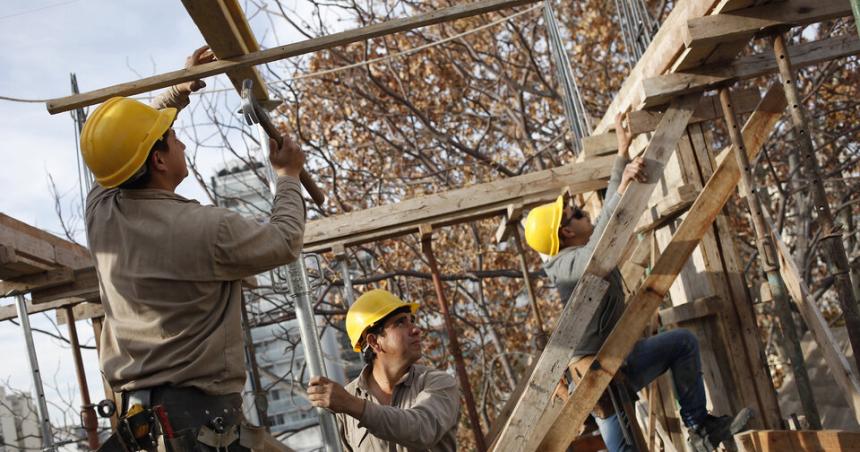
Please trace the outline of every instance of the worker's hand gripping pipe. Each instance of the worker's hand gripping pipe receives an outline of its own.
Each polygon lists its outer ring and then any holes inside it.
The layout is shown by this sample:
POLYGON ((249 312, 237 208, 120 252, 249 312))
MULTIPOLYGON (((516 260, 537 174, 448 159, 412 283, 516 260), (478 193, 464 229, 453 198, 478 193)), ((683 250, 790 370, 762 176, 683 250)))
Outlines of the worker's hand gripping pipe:
MULTIPOLYGON (((293 297, 297 320, 300 328, 300 333, 310 377, 320 376, 327 377, 323 356, 309 295, 310 291, 303 256, 286 266, 277 268, 273 273, 273 287, 277 293, 288 293, 293 297), (282 283, 287 281, 287 287, 282 283)), ((263 150, 271 137, 280 143, 281 138, 271 123, 266 112, 262 111, 251 94, 252 82, 248 79, 243 83, 243 112, 249 124, 257 124, 261 150, 264 155, 261 161, 266 161, 266 172, 269 179, 271 195, 275 195, 275 173, 263 150)), ((326 452, 343 452, 334 412, 321 408, 317 408, 320 420, 320 426, 326 452)), ((308 188, 302 179, 303 185, 308 188)))

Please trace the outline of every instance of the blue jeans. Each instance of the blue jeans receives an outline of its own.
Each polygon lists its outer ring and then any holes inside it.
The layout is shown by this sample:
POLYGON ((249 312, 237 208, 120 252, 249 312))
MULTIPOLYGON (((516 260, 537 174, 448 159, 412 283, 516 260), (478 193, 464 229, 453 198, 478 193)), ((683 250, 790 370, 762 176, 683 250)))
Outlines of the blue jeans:
MULTIPOLYGON (((681 407, 680 412, 682 420, 687 427, 699 426, 707 414, 705 391, 702 375, 698 341, 695 335, 685 329, 676 329, 653 336, 638 341, 631 352, 627 357, 621 370, 635 391, 639 391, 665 372, 671 369, 676 394, 681 407)), ((616 414, 606 419, 596 419, 602 437, 609 451, 613 452, 620 451, 625 452, 633 449, 625 444, 622 431, 616 414)))

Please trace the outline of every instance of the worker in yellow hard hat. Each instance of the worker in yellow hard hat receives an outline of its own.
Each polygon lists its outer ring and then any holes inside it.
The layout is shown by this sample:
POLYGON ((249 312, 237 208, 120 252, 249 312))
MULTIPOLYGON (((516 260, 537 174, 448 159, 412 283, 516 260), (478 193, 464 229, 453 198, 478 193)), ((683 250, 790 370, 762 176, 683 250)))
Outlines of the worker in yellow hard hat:
MULTIPOLYGON (((101 335, 100 365, 103 374, 115 392, 121 394, 120 414, 133 429, 121 429, 103 447, 104 451, 166 448, 177 452, 217 450, 248 451, 266 441, 265 431, 244 423, 241 394, 245 384, 243 337, 241 326, 242 279, 295 260, 301 254, 305 215, 298 176, 305 162, 303 151, 286 136, 282 147, 270 143, 269 159, 277 174, 277 190, 269 223, 261 223, 221 207, 203 206, 174 192, 187 175, 185 147, 172 127, 178 111, 189 103, 189 94, 205 86, 198 80, 170 87, 150 106, 129 98, 112 98, 96 108, 85 124, 81 136, 82 155, 98 183, 87 196, 85 217, 88 243, 95 262, 106 320, 101 335), (150 437, 146 432, 160 432, 164 439, 150 437), (158 405, 165 411, 153 412, 158 405)), ((213 53, 204 46, 190 57, 186 67, 214 61, 213 53)))
POLYGON ((406 303, 390 292, 376 289, 366 292, 350 307, 346 319, 346 328, 351 344, 356 352, 362 353, 366 365, 359 376, 345 387, 323 377, 316 377, 311 380, 307 391, 309 399, 314 406, 330 409, 336 413, 342 429, 342 438, 349 451, 395 451, 404 452, 413 450, 442 451, 456 451, 456 432, 459 414, 460 397, 455 379, 446 372, 416 364, 421 357, 421 331, 414 320, 418 305, 414 303, 406 303))
MULTIPOLYGON (((543 267, 550 280, 557 286, 563 304, 568 302, 612 214, 626 190, 631 189, 634 181, 645 182, 647 177, 645 162, 641 156, 628 163, 628 150, 632 137, 623 124, 620 114, 616 119, 615 130, 618 141, 618 153, 608 186, 603 208, 593 225, 586 211, 575 205, 567 205, 561 196, 555 202, 538 206, 530 211, 524 224, 526 240, 530 247, 547 257, 543 267)), ((698 341, 689 330, 679 328, 639 340, 621 370, 632 389, 637 391, 671 368, 680 407, 681 417, 688 428, 691 448, 697 452, 714 450, 722 441, 731 441, 732 434, 744 426, 750 415, 749 410, 743 410, 733 419, 728 416, 715 417, 707 412, 698 341)), ((625 288, 620 271, 616 267, 606 278, 610 284, 593 318, 573 352, 574 362, 569 369, 576 384, 591 364, 594 357, 620 318, 625 308, 625 288)), ((634 448, 626 439, 608 396, 604 394, 593 413, 609 451, 628 451, 634 448)), ((568 393, 565 389, 559 392, 563 397, 568 393)))

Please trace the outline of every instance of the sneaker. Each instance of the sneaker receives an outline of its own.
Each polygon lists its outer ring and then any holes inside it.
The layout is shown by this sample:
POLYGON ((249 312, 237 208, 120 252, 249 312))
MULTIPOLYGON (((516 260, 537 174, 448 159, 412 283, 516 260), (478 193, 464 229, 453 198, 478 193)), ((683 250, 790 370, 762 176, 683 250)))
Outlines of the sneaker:
POLYGON ((689 436, 688 441, 691 449, 695 452, 712 452, 723 443, 730 449, 734 449, 733 435, 743 430, 749 420, 752 416, 752 409, 745 408, 732 418, 728 416, 715 416, 708 414, 705 420, 697 428, 688 430, 689 436))

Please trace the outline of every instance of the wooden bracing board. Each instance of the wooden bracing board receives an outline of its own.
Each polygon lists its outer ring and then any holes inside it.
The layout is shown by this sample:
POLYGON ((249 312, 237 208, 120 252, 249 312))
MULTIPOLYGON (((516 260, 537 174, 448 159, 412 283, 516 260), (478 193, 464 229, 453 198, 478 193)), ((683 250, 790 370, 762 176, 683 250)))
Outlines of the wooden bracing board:
MULTIPOLYGON (((737 186, 741 175, 736 162, 727 148, 722 154, 720 163, 673 236, 671 241, 658 259, 649 276, 630 299, 623 315, 596 356, 593 364, 562 409, 545 436, 541 433, 546 426, 535 425, 533 435, 541 442, 524 450, 563 451, 576 436, 578 430, 638 339, 662 301, 684 264, 737 186)), ((743 134, 750 158, 754 158, 763 146, 772 129, 784 112, 786 102, 782 88, 776 83, 769 90, 744 127, 743 134)), ((635 186, 627 190, 636 190, 635 186)))
POLYGON ((537 445, 534 440, 542 423, 551 420, 550 397, 563 372, 572 358, 572 351, 581 339, 585 327, 592 319, 608 286, 604 278, 617 265, 657 183, 667 160, 673 151, 702 95, 694 94, 680 97, 673 102, 664 115, 644 153, 648 183, 634 182, 622 196, 590 259, 583 276, 562 313, 557 326, 537 364, 528 384, 510 418, 499 436, 495 450, 514 451, 534 450, 537 445))

